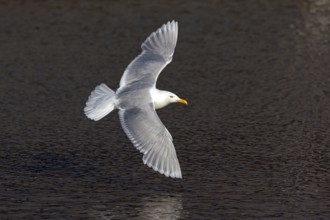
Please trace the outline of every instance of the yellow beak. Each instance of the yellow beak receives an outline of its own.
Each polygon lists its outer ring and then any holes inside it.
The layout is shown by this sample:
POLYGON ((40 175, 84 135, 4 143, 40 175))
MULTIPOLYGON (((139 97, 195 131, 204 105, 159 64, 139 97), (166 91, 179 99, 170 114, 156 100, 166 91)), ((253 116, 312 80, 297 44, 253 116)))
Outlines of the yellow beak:
POLYGON ((177 102, 187 105, 188 105, 188 102, 186 100, 182 99, 178 99, 177 102))

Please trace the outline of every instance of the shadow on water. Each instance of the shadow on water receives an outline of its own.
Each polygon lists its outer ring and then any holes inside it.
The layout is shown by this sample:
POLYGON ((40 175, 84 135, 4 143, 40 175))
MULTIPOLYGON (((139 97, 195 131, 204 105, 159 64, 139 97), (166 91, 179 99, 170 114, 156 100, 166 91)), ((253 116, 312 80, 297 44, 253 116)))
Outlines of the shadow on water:
POLYGON ((30 218, 46 218, 55 214, 59 219, 74 218, 84 215, 92 219, 179 219, 184 216, 187 216, 187 211, 183 211, 182 198, 182 193, 175 191, 172 193, 164 193, 164 189, 151 180, 144 180, 133 176, 121 175, 114 175, 108 172, 92 160, 82 159, 68 153, 48 152, 34 154, 20 153, 15 156, 9 154, 2 162, 1 170, 6 176, 4 186, 8 188, 7 194, 3 194, 2 201, 8 201, 3 207, 7 209, 4 213, 11 216, 30 218), (14 189, 19 193, 9 198, 11 189, 14 189), (23 204, 22 209, 15 206, 18 202, 23 204), (21 159, 19 163, 15 157, 19 155, 21 159), (12 175, 17 175, 14 182, 12 175), (29 209, 23 212, 24 207, 29 209))

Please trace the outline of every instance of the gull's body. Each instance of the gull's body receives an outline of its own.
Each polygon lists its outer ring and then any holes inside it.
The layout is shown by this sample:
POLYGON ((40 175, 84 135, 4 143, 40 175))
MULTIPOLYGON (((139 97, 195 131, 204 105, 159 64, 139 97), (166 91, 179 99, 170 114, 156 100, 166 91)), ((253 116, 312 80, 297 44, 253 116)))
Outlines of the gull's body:
POLYGON ((180 167, 176 154, 171 135, 160 120, 155 110, 164 107, 170 103, 177 102, 187 104, 187 102, 171 92, 156 89, 156 82, 159 74, 166 65, 171 62, 177 41, 178 29, 177 22, 173 21, 165 24, 155 32, 150 35, 141 46, 143 52, 133 60, 126 69, 121 79, 119 88, 114 92, 104 84, 97 86, 90 96, 87 102, 84 110, 87 117, 96 121, 101 119, 115 109, 119 110, 120 121, 123 129, 136 148, 143 154, 143 162, 162 174, 175 178, 182 178, 180 167))

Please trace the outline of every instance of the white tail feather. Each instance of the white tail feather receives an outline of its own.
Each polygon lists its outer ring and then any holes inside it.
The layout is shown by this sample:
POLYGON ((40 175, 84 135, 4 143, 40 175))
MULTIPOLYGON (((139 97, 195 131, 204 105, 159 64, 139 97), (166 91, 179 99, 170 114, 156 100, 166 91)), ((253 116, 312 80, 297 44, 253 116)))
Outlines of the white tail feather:
POLYGON ((85 107, 84 110, 86 116, 91 119, 97 121, 101 119, 111 112, 116 106, 116 103, 115 92, 112 90, 106 85, 102 83, 102 84, 98 85, 89 97, 85 107))

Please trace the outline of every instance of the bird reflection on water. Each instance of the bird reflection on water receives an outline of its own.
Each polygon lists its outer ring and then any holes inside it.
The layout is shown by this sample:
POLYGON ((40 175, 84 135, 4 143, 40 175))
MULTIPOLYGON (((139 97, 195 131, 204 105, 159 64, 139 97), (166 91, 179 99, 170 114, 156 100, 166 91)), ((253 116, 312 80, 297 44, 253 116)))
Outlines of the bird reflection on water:
POLYGON ((161 195, 157 197, 146 197, 142 199, 141 203, 141 207, 135 206, 136 202, 132 203, 127 203, 119 204, 115 205, 112 209, 104 211, 93 211, 90 217, 103 220, 118 219, 127 219, 125 218, 134 219, 154 219, 171 220, 180 219, 186 214, 183 211, 182 200, 181 195, 174 196, 172 195, 161 195))

